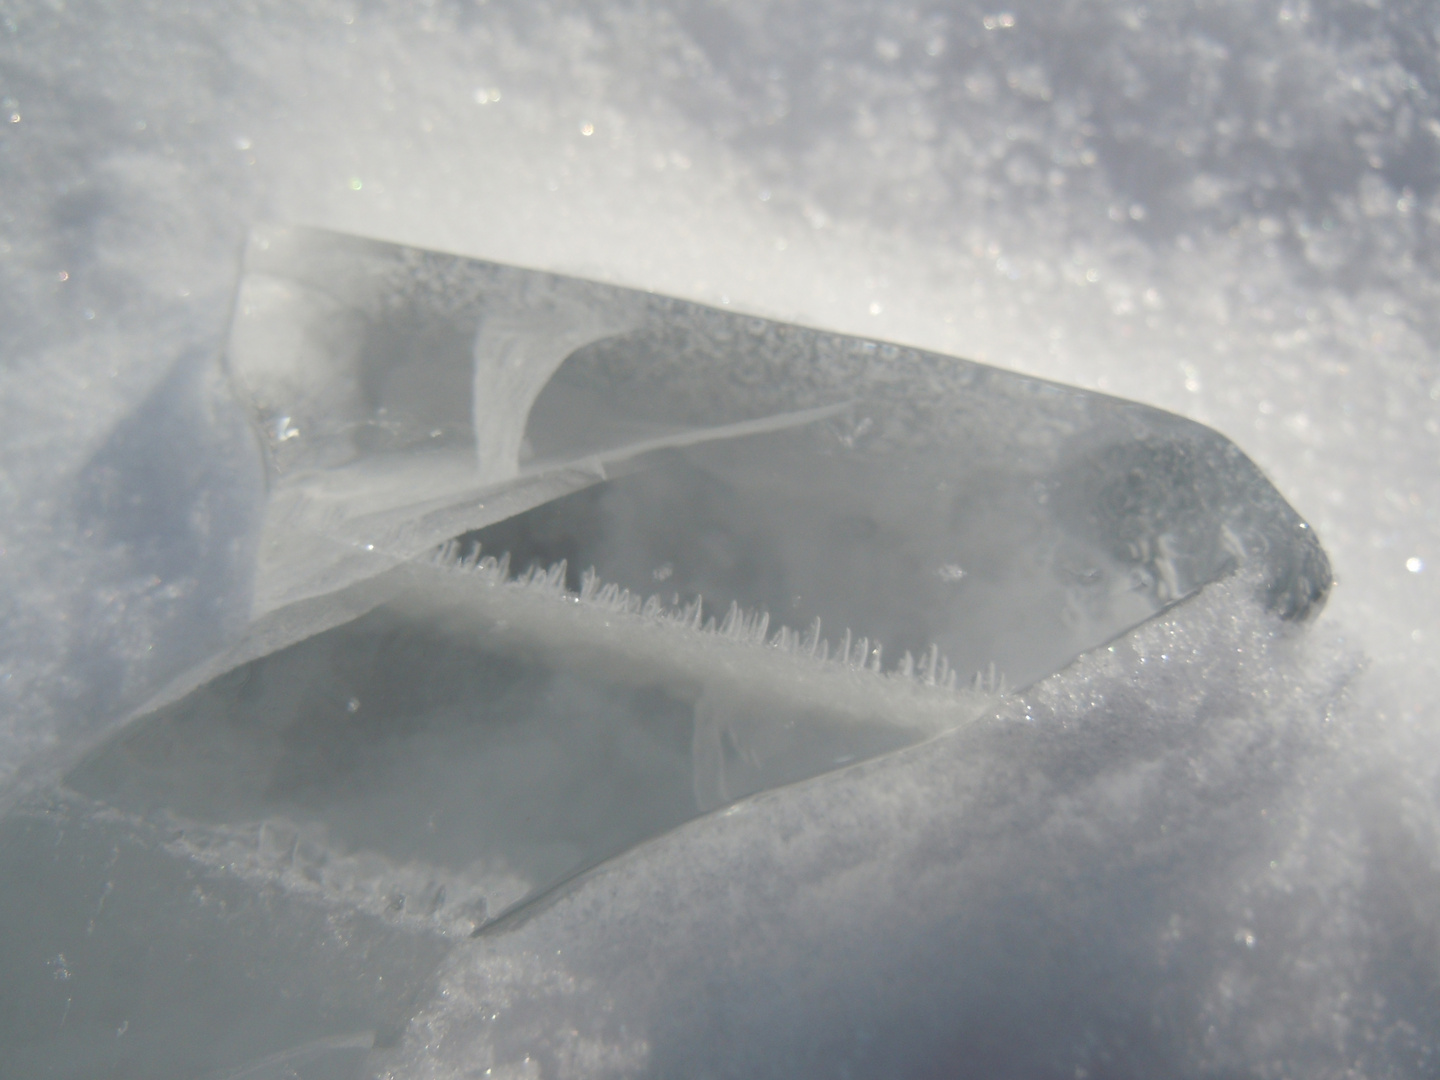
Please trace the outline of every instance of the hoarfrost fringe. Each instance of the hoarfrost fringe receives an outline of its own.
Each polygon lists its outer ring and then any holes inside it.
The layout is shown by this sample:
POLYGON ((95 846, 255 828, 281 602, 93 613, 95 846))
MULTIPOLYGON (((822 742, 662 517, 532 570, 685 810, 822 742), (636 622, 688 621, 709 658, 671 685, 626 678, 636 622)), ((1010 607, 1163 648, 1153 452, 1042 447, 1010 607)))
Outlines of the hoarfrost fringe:
MULTIPOLYGON (((482 557, 478 544, 466 555, 455 540, 439 549, 429 564, 439 569, 467 573, 474 584, 516 590, 579 604, 607 614, 728 642, 767 648, 783 654, 813 660, 821 667, 833 666, 947 691, 962 692, 957 671, 934 643, 917 659, 909 651, 888 671, 883 668, 883 644, 866 637, 855 638, 848 627, 833 650, 830 641, 822 636, 822 620, 817 617, 804 634, 782 625, 771 635, 769 613, 762 610, 749 611, 732 602, 723 618, 706 617, 703 597, 666 605, 657 593, 644 597, 615 583, 603 583, 592 566, 581 575, 579 593, 567 589, 568 561, 564 559, 547 567, 537 564, 511 578, 509 554, 482 557)), ((1007 693, 1006 678, 991 663, 985 671, 974 673, 965 691, 999 698, 1007 693)))

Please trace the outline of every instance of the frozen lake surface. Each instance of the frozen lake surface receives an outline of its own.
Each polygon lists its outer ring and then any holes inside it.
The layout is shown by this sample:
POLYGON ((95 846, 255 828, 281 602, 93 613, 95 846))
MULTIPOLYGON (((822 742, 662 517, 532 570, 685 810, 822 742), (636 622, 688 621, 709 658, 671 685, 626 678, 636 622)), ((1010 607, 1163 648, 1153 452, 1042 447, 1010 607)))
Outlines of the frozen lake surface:
MULTIPOLYGON (((491 2, 135 6, 17 2, 0 7, 0 711, 0 1076, 998 1076, 1432 1076, 1440 1066, 1440 377, 1435 238, 1440 227, 1440 23, 1428 5, 1100 3, 933 7, 851 3, 531 5, 491 2), (1247 454, 1322 542, 1337 580, 1322 614, 1301 626, 1275 618, 1244 574, 1223 579, 1106 646, 1052 617, 1038 584, 1014 618, 974 564, 930 566, 933 595, 902 596, 884 553, 925 549, 923 535, 864 531, 843 487, 814 472, 798 534, 827 554, 806 564, 783 533, 735 530, 762 555, 748 578, 705 540, 707 520, 780 521, 782 501, 762 485, 705 488, 695 477, 760 477, 762 465, 688 449, 648 488, 634 480, 493 536, 505 545, 613 561, 608 578, 731 590, 738 609, 781 608, 775 566, 810 570, 824 598, 793 598, 794 629, 824 614, 830 644, 873 609, 879 635, 919 654, 936 639, 968 670, 996 658, 1021 686, 1095 651, 941 738, 897 750, 871 727, 870 760, 694 818, 728 798, 816 771, 807 750, 773 775, 734 756, 702 786, 673 779, 702 760, 686 687, 541 677, 416 638, 402 603, 214 686, 226 722, 197 727, 173 712, 121 736, 118 721, 188 669, 239 640, 257 598, 284 594, 253 510, 278 489, 217 361, 231 339, 246 236, 260 222, 293 223, 591 279, 901 347, 890 360, 936 352, 1131 400, 1209 425, 1247 454), (409 650, 446 661, 454 685, 539 718, 589 718, 562 761, 624 759, 655 813, 627 820, 604 788, 569 783, 535 747, 475 736, 444 702, 398 731, 307 671, 429 690, 422 675, 386 682, 409 650), (665 540, 710 561, 627 565, 667 489, 704 492, 665 540), (645 836, 655 837, 547 900, 490 926, 513 902, 645 836), (473 844, 463 824, 513 806, 532 816, 499 847, 473 844), (944 622, 942 590, 972 590, 994 641, 944 622), (566 834, 530 777, 549 776, 593 827, 566 834)), ((888 399, 903 437, 955 419, 917 359, 888 399)), ((767 415, 844 405, 787 376, 767 415)), ((548 397, 549 446, 568 453, 575 380, 548 397)), ((612 405, 625 438, 676 438, 674 417, 632 416, 612 405)), ((445 463, 391 489, 416 499, 448 483, 445 463)), ((722 754, 745 710, 731 703, 710 715, 722 754)), ((398 379, 394 393, 444 404, 453 391, 398 379)), ((816 420, 863 448, 860 414, 816 420)), ((1111 629, 1131 627, 1175 597, 1157 591, 1111 629)), ((530 459, 515 423, 494 447, 530 459)))

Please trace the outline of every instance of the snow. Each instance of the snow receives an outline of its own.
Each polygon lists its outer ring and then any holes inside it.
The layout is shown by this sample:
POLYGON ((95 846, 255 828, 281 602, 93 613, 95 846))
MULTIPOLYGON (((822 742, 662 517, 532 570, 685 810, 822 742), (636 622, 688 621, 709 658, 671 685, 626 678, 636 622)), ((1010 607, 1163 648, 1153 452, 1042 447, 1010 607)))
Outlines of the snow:
MULTIPOLYGON (((43 935, 5 947, 0 966, 29 1003, 0 1005, 0 1071, 169 1068, 193 1076, 327 1037, 381 1028, 371 1067, 401 1076, 653 1073, 764 1075, 877 1071, 1054 1074, 1429 1075, 1438 1052, 1440 673, 1440 374, 1433 239, 1440 222, 1440 27, 1426 6, 1332 2, 1076 4, 919 8, 874 4, 265 3, 116 6, 22 0, 0 7, 0 715, 0 804, 46 781, 65 756, 225 640, 258 540, 235 525, 261 487, 246 426, 211 365, 229 337, 244 238, 257 221, 295 222, 576 275, 977 360, 1165 408, 1218 429, 1252 457, 1321 538, 1338 579, 1323 615, 1301 630, 1281 630, 1235 586, 1207 592, 1036 691, 994 724, 745 803, 646 845, 512 930, 454 947, 405 930, 376 899, 327 917, 294 886, 263 912, 244 882, 276 880, 261 844, 218 831, 206 851, 159 856, 165 824, 103 813, 72 792, 6 819, 6 912, 54 909, 56 927, 120 911, 181 970, 188 942, 220 941, 221 960, 196 985, 231 986, 253 941, 304 1006, 281 1018, 240 995, 229 1018, 186 1013, 180 990, 115 1016, 143 953, 110 939, 82 964, 43 935), (45 893, 45 839, 70 829, 73 892, 45 893), (181 902, 194 886, 246 911, 232 921, 181 902), (167 1001, 193 1033, 168 1051, 156 1043, 167 1001), (272 945, 309 934, 313 981, 272 945), (395 981, 373 995, 348 940, 395 981), (266 1031, 269 1045, 205 1047, 239 1030, 266 1031), (129 516, 95 500, 123 474, 129 516), (215 493, 202 522, 182 515, 195 491, 215 493), (256 876, 204 876, 252 858, 256 876), (173 520, 175 544, 136 543, 173 520), (441 964, 431 985, 404 982, 427 964, 441 964)), ((344 864, 345 890, 380 897, 396 873, 344 864)))

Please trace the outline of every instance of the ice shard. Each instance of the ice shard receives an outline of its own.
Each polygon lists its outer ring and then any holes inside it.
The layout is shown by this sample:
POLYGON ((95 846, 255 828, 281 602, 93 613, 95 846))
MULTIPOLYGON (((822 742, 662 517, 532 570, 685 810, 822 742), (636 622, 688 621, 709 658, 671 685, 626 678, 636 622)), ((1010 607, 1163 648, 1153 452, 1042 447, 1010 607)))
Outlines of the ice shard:
MULTIPOLYGON (((1023 799, 1028 784, 1102 803, 1112 782, 1129 783, 1137 813, 1164 802, 1164 783, 1085 733, 1087 712, 1124 693, 1145 698, 1187 654, 1230 658, 1204 672, 1212 697, 1163 700, 1130 733, 1170 763, 1217 721, 1249 716, 1246 695, 1268 693, 1232 654, 1269 647, 1277 631, 1215 630, 1226 604, 1267 626, 1303 622, 1323 604, 1331 578, 1319 541, 1248 459, 1216 431, 1151 408, 889 343, 812 330, 627 289, 315 230, 258 228, 246 253, 224 365, 267 479, 247 509, 257 552, 249 589, 227 591, 229 636, 6 820, 0 850, 9 920, 50 963, 25 1034, 0 1033, 36 1071, 100 1062, 116 1076, 254 1074, 357 1029, 377 1032, 372 1062, 399 1077, 539 1068, 539 1075, 827 1075, 951 1061, 945 1020, 929 997, 955 988, 924 956, 930 930, 965 983, 1003 968, 965 933, 1021 948, 1023 921, 983 926, 989 889, 1067 830, 1023 799), (859 1004, 904 959, 923 973, 889 1017, 859 1004), (135 1018, 111 1022, 139 982, 157 988, 135 1018), (735 1002, 761 987, 733 1016, 707 1008, 708 986, 735 1002), (928 915, 885 930, 887 911, 919 905, 928 915), (79 967, 88 971, 86 994, 66 994, 79 967)), ((946 1016, 982 1030, 987 1013, 978 997, 946 1016)), ((1081 903, 1104 895, 1090 871, 1076 864, 1081 903)), ((1065 905, 1049 893, 1032 899, 1046 926, 1065 905)), ((1082 1042, 1086 1016, 1053 1021, 1082 1042)))
POLYGON ((786 623, 853 627, 900 651, 938 645, 959 668, 997 667, 1020 686, 1247 561, 1260 570, 1266 605, 1288 618, 1306 618, 1329 589, 1328 563, 1307 528, 1241 452, 1217 433, 1159 410, 901 346, 814 331, 621 288, 309 229, 257 228, 247 251, 226 363, 262 442, 269 483, 246 638, 210 666, 220 667, 352 616, 385 590, 375 579, 453 538, 500 526, 491 544, 540 543, 522 557, 568 558, 572 585, 587 565, 626 588, 764 608, 786 623))

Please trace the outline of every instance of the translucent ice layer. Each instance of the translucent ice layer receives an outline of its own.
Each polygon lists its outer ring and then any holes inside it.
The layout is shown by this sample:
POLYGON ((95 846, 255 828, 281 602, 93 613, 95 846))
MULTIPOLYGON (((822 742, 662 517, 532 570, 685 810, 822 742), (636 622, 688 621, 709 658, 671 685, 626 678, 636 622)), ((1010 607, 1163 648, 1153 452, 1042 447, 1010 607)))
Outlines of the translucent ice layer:
POLYGON ((1305 617, 1328 589, 1328 566, 1302 523, 1236 449, 1217 434, 1164 413, 933 354, 740 316, 635 291, 311 230, 268 228, 255 233, 248 251, 228 354, 231 373, 261 435, 270 478, 252 606, 252 653, 353 614, 359 599, 304 607, 303 602, 357 585, 446 541, 586 489, 596 489, 516 523, 498 540, 505 548, 537 530, 566 533, 535 552, 640 592, 707 593, 712 603, 762 607, 784 621, 806 626, 814 617, 916 652, 935 643, 962 669, 995 664, 1019 686, 1250 558, 1261 560, 1268 604, 1287 617, 1305 617))

